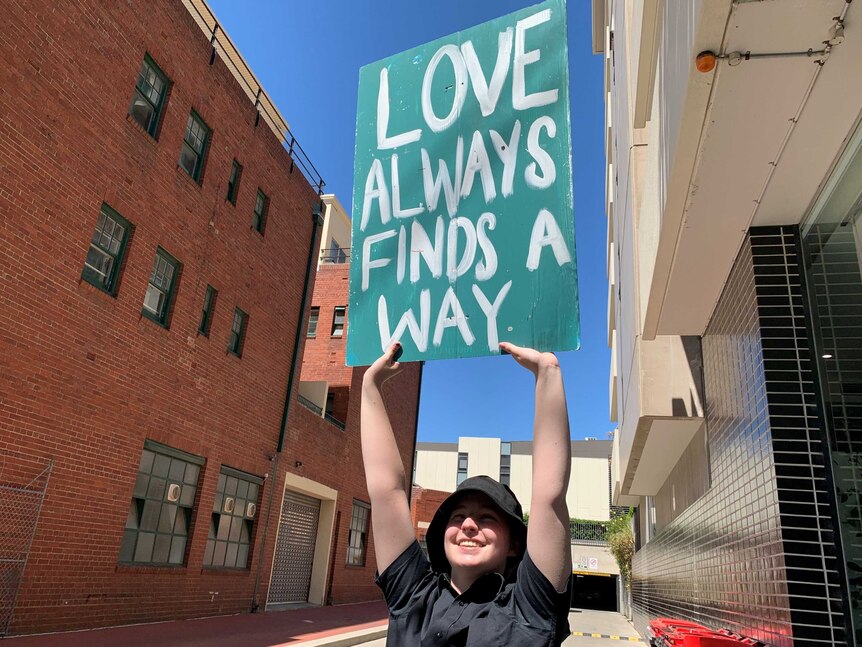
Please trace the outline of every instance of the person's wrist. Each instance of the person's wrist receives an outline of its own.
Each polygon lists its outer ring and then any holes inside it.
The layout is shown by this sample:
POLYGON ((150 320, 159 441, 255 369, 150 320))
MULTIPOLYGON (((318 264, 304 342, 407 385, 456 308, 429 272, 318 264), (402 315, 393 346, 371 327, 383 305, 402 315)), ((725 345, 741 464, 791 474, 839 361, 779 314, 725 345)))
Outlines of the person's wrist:
POLYGON ((542 373, 558 371, 560 370, 559 362, 556 356, 552 353, 542 353, 537 366, 537 374, 542 373))

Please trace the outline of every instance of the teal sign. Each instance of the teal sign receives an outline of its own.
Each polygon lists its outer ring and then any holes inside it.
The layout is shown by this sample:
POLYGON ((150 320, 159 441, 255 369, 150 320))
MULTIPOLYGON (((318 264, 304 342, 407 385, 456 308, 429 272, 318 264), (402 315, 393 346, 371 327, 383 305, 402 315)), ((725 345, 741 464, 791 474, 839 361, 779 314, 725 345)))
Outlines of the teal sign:
POLYGON ((565 0, 551 0, 363 67, 360 72, 356 137, 347 365, 370 365, 393 340, 400 340, 404 349, 403 361, 497 355, 499 340, 546 350, 572 350, 580 346, 572 189, 566 14, 565 0))

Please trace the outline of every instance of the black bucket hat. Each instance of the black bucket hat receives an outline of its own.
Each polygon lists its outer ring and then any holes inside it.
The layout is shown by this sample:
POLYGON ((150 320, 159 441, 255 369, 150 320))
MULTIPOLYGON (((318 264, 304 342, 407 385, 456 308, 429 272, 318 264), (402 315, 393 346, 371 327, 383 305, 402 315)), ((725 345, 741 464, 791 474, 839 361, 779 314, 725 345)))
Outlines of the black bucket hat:
POLYGON ((519 550, 517 556, 513 559, 515 564, 520 563, 526 549, 527 527, 523 520, 522 506, 511 489, 488 476, 481 475, 469 478, 463 481, 450 496, 445 499, 436 512, 426 532, 426 543, 432 567, 435 572, 449 573, 451 567, 445 555, 444 542, 445 530, 452 512, 459 500, 467 494, 480 493, 488 497, 502 513, 510 528, 511 540, 518 542, 519 550))

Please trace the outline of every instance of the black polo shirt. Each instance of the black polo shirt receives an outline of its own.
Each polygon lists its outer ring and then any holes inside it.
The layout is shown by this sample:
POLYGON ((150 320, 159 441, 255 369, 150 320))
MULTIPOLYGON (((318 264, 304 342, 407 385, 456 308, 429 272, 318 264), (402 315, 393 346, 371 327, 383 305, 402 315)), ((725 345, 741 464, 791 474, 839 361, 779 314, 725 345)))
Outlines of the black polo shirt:
POLYGON ((568 615, 570 592, 559 593, 535 565, 527 553, 518 568, 515 581, 506 581, 500 573, 490 573, 482 576, 466 591, 459 595, 451 586, 448 575, 434 573, 418 542, 413 542, 375 581, 382 590, 390 610, 387 647, 471 647, 475 646, 536 647, 558 646, 569 634, 568 615))

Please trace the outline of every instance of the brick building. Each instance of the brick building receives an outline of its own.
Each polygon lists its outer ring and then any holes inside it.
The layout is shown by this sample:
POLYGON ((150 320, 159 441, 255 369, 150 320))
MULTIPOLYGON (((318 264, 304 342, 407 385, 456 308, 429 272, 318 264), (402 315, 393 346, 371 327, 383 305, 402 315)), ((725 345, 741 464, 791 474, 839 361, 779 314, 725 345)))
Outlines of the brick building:
POLYGON ((413 485, 411 496, 411 518, 416 536, 416 538, 427 552, 425 541, 427 530, 434 515, 440 506, 452 492, 430 489, 415 485, 413 485))
MULTIPOLYGON (((0 635, 243 612, 288 601, 343 602, 375 598, 373 551, 351 516, 355 500, 367 501, 358 447, 358 398, 342 409, 343 431, 306 409, 285 398, 300 349, 303 297, 315 274, 308 255, 316 253, 319 230, 311 218, 323 181, 293 140, 286 124, 221 30, 212 36, 215 20, 202 0, 155 4, 82 2, 62 7, 41 1, 6 3, 0 48, 0 277, 0 513, 9 522, 0 533, 0 635), (329 540, 303 556, 309 538, 290 533, 290 520, 306 519, 317 504, 317 517, 304 531, 329 540), (348 565, 347 544, 352 537, 356 548, 348 565)), ((415 432, 419 367, 399 380, 394 422, 406 437, 415 432)), ((412 456, 411 437, 402 442, 406 466, 412 456)), ((355 370, 348 381, 355 393, 363 371, 355 370)))
MULTIPOLYGON (((348 301, 349 249, 344 243, 350 240, 350 221, 335 195, 323 195, 324 217, 315 283, 308 313, 303 358, 294 417, 298 424, 290 425, 287 446, 297 448, 287 480, 285 504, 297 495, 314 497, 305 513, 307 519, 317 515, 319 529, 313 541, 308 535, 308 554, 315 554, 311 578, 309 601, 336 603, 354 602, 377 598, 380 590, 372 583, 376 568, 370 534, 370 504, 365 484, 359 433, 360 391, 364 369, 344 366, 349 324, 348 301), (331 577, 327 580, 324 556, 331 556, 331 577), (336 529, 331 539, 326 528, 336 529), (314 512, 318 500, 319 514, 314 512)), ((420 364, 407 365, 398 378, 385 383, 384 394, 407 474, 412 468, 421 377, 420 364)), ((304 558, 300 554, 283 556, 288 571, 293 572, 297 561, 304 558)), ((276 600, 271 593, 270 605, 276 600)))
POLYGON ((350 241, 350 221, 343 207, 334 195, 323 195, 324 220, 317 266, 317 275, 309 313, 299 390, 302 402, 318 410, 336 425, 343 424, 346 418, 354 369, 345 366, 345 354, 347 334, 347 311, 349 287, 350 249, 343 244, 350 241))

